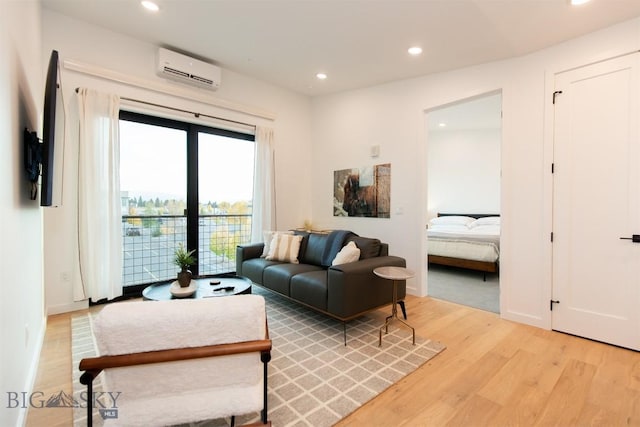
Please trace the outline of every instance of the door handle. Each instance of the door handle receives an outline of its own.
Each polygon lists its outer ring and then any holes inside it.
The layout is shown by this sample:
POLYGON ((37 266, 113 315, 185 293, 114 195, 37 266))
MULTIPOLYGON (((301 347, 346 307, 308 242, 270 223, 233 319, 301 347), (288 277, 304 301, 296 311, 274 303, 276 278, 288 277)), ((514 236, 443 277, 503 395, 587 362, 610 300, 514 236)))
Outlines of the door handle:
POLYGON ((630 240, 634 243, 640 243, 640 235, 638 234, 633 234, 632 237, 620 237, 621 240, 630 240))

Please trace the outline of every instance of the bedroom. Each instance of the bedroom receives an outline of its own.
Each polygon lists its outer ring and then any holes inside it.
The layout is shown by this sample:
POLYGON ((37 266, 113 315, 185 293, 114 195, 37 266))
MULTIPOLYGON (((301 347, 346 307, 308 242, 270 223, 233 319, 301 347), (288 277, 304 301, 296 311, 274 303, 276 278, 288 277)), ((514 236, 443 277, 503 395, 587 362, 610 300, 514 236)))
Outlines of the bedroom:
POLYGON ((467 305, 499 314, 499 219, 500 207, 501 98, 501 93, 490 93, 471 99, 464 100, 431 110, 427 114, 427 153, 428 271, 428 294, 433 297, 467 305), (482 219, 470 218, 477 214, 491 215, 482 219))

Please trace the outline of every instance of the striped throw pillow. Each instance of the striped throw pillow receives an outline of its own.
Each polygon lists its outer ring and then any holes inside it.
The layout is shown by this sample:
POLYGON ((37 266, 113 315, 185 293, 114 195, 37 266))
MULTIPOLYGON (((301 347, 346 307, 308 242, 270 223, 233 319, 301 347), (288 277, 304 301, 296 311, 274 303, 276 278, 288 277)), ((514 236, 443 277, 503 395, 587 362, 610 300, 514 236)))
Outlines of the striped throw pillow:
POLYGON ((298 264, 298 257, 300 246, 303 236, 299 235, 283 234, 276 234, 271 242, 268 255, 265 257, 268 260, 287 262, 298 264))

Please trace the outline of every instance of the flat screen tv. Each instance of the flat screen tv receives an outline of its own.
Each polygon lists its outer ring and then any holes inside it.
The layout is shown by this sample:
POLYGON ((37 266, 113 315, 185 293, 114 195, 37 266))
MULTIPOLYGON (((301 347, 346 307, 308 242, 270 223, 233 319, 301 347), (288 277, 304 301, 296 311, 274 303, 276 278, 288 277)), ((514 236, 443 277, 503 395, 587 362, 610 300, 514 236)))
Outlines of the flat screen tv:
POLYGON ((62 194, 62 170, 64 150, 64 126, 57 123, 65 112, 61 105, 62 99, 58 92, 60 90, 59 75, 58 52, 54 49, 51 54, 47 70, 45 85, 43 118, 41 184, 41 206, 60 206, 62 194))

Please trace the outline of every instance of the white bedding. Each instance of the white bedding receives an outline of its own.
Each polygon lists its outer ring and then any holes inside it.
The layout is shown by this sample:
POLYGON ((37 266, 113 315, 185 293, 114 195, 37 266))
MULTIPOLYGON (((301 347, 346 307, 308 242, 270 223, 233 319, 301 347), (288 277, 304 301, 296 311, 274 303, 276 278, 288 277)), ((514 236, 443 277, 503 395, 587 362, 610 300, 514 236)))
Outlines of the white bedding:
POLYGON ((492 262, 498 261, 499 257, 500 225, 481 225, 473 227, 469 227, 466 225, 432 224, 427 232, 428 236, 428 254, 454 258, 465 259, 477 261, 492 262))

